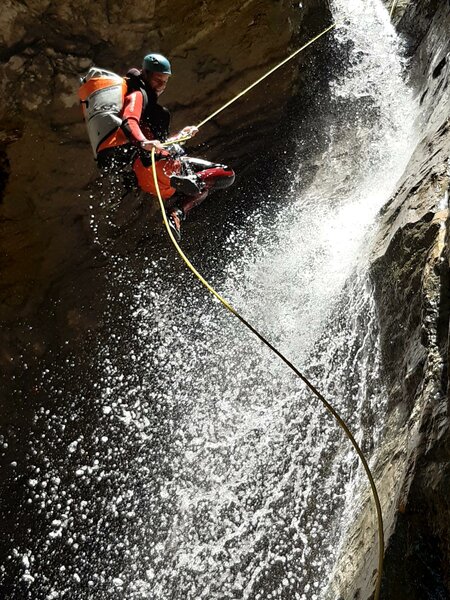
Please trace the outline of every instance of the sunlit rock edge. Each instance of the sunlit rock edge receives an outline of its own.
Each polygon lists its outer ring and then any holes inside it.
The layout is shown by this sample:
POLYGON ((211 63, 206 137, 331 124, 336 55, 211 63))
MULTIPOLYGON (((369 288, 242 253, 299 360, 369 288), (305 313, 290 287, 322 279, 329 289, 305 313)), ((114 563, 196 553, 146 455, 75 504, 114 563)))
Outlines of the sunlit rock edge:
MULTIPOLYGON (((371 276, 374 286, 381 334, 382 372, 388 391, 389 408, 383 443, 371 461, 382 504, 386 545, 382 598, 396 600, 418 600, 427 597, 448 597, 450 553, 448 489, 450 489, 448 411, 448 370, 449 268, 448 242, 450 167, 450 77, 449 52, 450 4, 423 0, 402 8, 397 27, 406 41, 411 57, 411 80, 423 112, 421 122, 416 124, 420 132, 420 140, 394 194, 380 213, 377 238, 371 261, 371 276)), ((333 573, 329 598, 373 598, 378 563, 375 510, 371 494, 366 489, 360 498, 362 510, 357 511, 333 573)))

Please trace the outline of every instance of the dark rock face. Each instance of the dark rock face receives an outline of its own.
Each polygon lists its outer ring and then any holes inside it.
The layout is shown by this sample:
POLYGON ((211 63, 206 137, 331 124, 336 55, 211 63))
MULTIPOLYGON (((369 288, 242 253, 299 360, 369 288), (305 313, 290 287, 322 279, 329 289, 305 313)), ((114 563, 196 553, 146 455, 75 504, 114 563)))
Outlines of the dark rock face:
MULTIPOLYGON (((446 599, 450 597, 449 565, 450 561, 449 495, 450 487, 450 442, 448 412, 448 346, 450 306, 449 293, 450 277, 448 243, 450 168, 450 64, 450 3, 423 0, 412 3, 399 3, 401 19, 397 23, 410 58, 409 72, 422 112, 416 127, 421 136, 395 194, 383 208, 379 217, 379 229, 371 261, 371 272, 379 321, 382 359, 382 379, 388 393, 388 413, 383 444, 379 449, 373 469, 383 510, 386 551, 381 598, 393 600, 446 599)), ((332 580, 333 597, 364 599, 373 597, 377 560, 373 532, 376 527, 371 499, 365 495, 360 499, 363 509, 353 523, 332 580)))
POLYGON ((403 491, 397 502, 394 532, 388 543, 383 598, 401 599, 450 598, 449 564, 450 559, 449 499, 450 481, 450 442, 448 416, 448 331, 449 311, 448 196, 450 177, 448 158, 450 154, 450 73, 449 58, 450 3, 426 0, 409 5, 398 26, 400 31, 405 34, 411 59, 411 80, 417 91, 423 113, 421 126, 423 134, 395 195, 382 211, 379 241, 372 266, 381 330, 384 376, 388 386, 391 415, 397 415, 390 434, 399 436, 407 445, 402 466, 403 491))

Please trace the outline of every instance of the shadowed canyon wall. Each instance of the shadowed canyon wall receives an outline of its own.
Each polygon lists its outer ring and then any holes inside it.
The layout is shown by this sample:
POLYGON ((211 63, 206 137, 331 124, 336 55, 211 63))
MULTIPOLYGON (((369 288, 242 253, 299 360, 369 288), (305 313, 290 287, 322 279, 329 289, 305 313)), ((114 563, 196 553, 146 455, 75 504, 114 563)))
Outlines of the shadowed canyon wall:
MULTIPOLYGON (((4 323, 0 361, 7 372, 24 349, 33 347, 38 360, 45 354, 47 347, 96 328, 97 317, 95 291, 102 288, 101 260, 91 241, 89 188, 97 173, 88 142, 77 96, 79 79, 93 63, 123 74, 131 66, 139 66, 145 53, 158 50, 171 57, 174 74, 163 100, 173 113, 173 129, 199 122, 327 24, 328 14, 325 1, 304 3, 247 1, 237 8, 220 2, 200 0, 173 7, 171 2, 22 2, 7 2, 0 16, 2 74, 0 122, 1 192, 1 318, 4 323)), ((269 142, 273 147, 273 137, 299 81, 298 66, 309 55, 305 52, 297 63, 289 65, 273 81, 267 82, 206 125, 195 140, 198 152, 231 164, 240 173, 249 168, 269 142)), ((152 202, 139 200, 125 209, 125 221, 138 210, 143 212, 133 223, 132 239, 122 241, 130 251, 155 229, 156 223, 152 202)))
POLYGON ((379 241, 372 268, 380 319, 385 377, 388 383, 391 418, 389 428, 399 442, 392 461, 402 463, 401 490, 393 508, 397 515, 394 534, 390 540, 386 558, 386 598, 450 598, 450 534, 449 525, 450 459, 448 375, 449 273, 448 231, 449 224, 450 148, 450 3, 431 0, 409 4, 397 26, 405 38, 410 59, 411 80, 420 104, 419 141, 395 195, 382 211, 379 241))
MULTIPOLYGON (((58 359, 63 365, 66 347, 81 354, 88 365, 91 340, 102 333, 101 315, 108 261, 93 242, 90 221, 90 189, 96 173, 76 95, 79 78, 92 63, 120 72, 139 64, 143 54, 153 49, 171 56, 175 74, 163 99, 174 115, 174 129, 201 120, 330 22, 326 0, 299 3, 250 0, 238 7, 214 0, 198 0, 174 6, 172 2, 59 2, 32 0, 22 3, 7 1, 0 15, 1 42, 0 177, 1 204, 0 363, 3 378, 0 422, 4 431, 16 431, 16 445, 10 455, 17 458, 32 421, 33 406, 46 402, 34 381, 58 348, 58 359)), ((450 178, 450 45, 450 3, 446 0, 399 1, 394 23, 405 40, 411 81, 422 108, 419 142, 396 192, 379 215, 379 233, 371 267, 380 324, 384 377, 390 394, 386 440, 379 453, 375 469, 385 515, 387 544, 383 599, 450 598, 449 474, 448 391, 448 324, 449 310, 448 193, 450 178)), ((251 178, 265 158, 290 108, 290 98, 304 99, 306 111, 313 98, 301 89, 306 77, 300 68, 311 56, 307 53, 209 124, 196 138, 196 149, 205 156, 232 164, 240 172, 251 178)), ((376 567, 371 500, 367 497, 335 576, 336 594, 342 589, 352 590, 352 598, 371 598, 376 567)), ((160 226, 153 206, 139 197, 126 208, 118 240, 126 256, 132 256, 160 226)), ((8 471, 11 458, 7 452, 2 460, 8 492, 7 511, 22 499, 20 485, 8 471)), ((8 534, 26 536, 26 519, 21 523, 9 522, 8 534)))

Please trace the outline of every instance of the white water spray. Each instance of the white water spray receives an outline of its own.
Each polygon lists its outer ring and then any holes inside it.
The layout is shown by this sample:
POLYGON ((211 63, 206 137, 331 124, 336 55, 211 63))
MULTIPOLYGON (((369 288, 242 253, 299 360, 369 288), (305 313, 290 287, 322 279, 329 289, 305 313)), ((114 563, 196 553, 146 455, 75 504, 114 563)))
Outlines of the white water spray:
MULTIPOLYGON (((328 577, 346 526, 348 501, 353 495, 355 458, 347 441, 319 404, 277 359, 192 282, 190 273, 171 273, 167 259, 148 262, 148 269, 137 278, 124 259, 117 265, 117 285, 127 297, 122 325, 116 323, 110 342, 99 352, 104 374, 89 390, 98 426, 78 435, 69 446, 70 462, 52 466, 32 480, 53 481, 52 526, 40 549, 42 560, 56 561, 63 543, 74 551, 59 580, 50 582, 31 571, 33 562, 27 559, 27 575, 36 579, 49 598, 64 593, 74 598, 80 585, 92 590, 92 598, 215 600, 227 598, 318 600, 325 597, 328 577)), ((270 224, 257 225, 254 240, 238 228, 228 243, 235 257, 219 282, 221 293, 303 370, 346 418, 362 444, 370 450, 382 434, 383 394, 378 377, 377 327, 370 287, 365 278, 365 252, 376 213, 388 197, 407 160, 413 104, 403 78, 396 37, 379 0, 333 0, 334 19, 344 23, 335 32, 335 41, 346 55, 346 70, 330 83, 330 102, 339 118, 326 115, 329 145, 317 160, 317 175, 307 190, 301 186, 302 154, 298 156, 299 181, 270 224), (378 423, 366 429, 361 422, 378 423)), ((69 423, 65 414, 54 428, 69 423)), ((110 303, 121 301, 113 294, 110 303)))

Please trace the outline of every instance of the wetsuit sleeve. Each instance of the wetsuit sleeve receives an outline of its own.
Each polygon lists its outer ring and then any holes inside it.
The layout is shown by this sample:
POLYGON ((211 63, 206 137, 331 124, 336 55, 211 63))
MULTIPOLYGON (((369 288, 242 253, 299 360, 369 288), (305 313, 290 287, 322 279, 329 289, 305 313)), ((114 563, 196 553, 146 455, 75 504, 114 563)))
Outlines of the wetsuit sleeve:
POLYGON ((123 112, 122 116, 123 120, 121 127, 129 140, 133 143, 139 143, 147 140, 146 136, 143 133, 140 126, 140 122, 143 110, 143 94, 139 91, 135 91, 125 96, 123 112))

